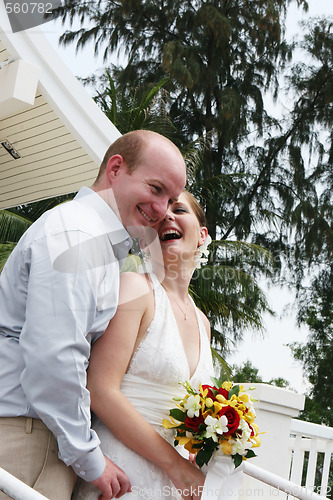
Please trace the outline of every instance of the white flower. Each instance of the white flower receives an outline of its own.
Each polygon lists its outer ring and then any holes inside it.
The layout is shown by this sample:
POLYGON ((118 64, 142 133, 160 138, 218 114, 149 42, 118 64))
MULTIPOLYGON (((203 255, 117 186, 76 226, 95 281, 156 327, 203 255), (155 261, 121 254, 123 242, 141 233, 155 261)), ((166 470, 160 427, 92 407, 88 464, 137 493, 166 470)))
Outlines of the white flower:
POLYGON ((252 442, 250 441, 251 431, 249 427, 246 422, 242 419, 241 418, 238 429, 242 430, 242 435, 236 439, 232 438, 228 441, 232 447, 231 455, 232 454, 233 455, 237 454, 241 455, 245 455, 248 449, 252 447, 252 442))
POLYGON ((249 439, 251 435, 251 431, 247 423, 242 419, 241 418, 238 428, 242 430, 242 434, 241 441, 245 442, 249 439))
POLYGON ((217 436, 217 434, 221 435, 226 432, 228 432, 228 428, 227 425, 228 421, 226 417, 223 415, 218 419, 211 416, 207 416, 205 420, 205 423, 207 426, 205 434, 205 437, 210 438, 211 438, 216 442, 218 441, 217 436))
POLYGON ((229 442, 232 447, 232 449, 231 454, 233 455, 237 454, 241 455, 245 455, 247 451, 248 448, 246 448, 247 442, 242 441, 244 440, 237 439, 233 439, 233 438, 229 440, 229 442))
POLYGON ((200 269, 201 265, 202 264, 206 264, 208 261, 208 257, 209 253, 208 246, 212 241, 212 238, 208 234, 205 243, 197 248, 196 253, 195 262, 196 260, 196 269, 200 269))
POLYGON ((191 395, 189 397, 184 405, 184 407, 187 411, 187 415, 189 418, 198 417, 201 407, 200 400, 200 396, 198 395, 191 395))

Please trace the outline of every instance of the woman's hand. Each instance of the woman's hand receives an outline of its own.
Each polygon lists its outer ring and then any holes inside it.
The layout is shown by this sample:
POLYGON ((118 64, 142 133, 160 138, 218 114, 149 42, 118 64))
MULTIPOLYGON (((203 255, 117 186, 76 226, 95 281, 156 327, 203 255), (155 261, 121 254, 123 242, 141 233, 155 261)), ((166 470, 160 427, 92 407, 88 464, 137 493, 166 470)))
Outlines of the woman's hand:
POLYGON ((200 500, 204 483, 206 477, 199 468, 188 460, 179 455, 179 456, 168 469, 164 469, 173 483, 176 489, 180 491, 183 499, 190 500, 200 500))

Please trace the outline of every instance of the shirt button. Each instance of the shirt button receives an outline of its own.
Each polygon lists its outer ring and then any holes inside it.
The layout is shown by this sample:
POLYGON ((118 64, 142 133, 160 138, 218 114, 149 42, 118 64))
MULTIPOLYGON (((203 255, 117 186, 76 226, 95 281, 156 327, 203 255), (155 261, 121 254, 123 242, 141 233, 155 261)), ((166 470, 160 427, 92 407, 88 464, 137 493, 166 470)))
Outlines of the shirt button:
POLYGON ((76 468, 80 468, 80 464, 76 463, 75 466, 76 468))
POLYGON ((83 476, 86 474, 85 471, 80 471, 80 475, 83 476))
POLYGON ((129 241, 126 240, 125 242, 125 246, 129 246, 130 242, 129 244, 129 241))

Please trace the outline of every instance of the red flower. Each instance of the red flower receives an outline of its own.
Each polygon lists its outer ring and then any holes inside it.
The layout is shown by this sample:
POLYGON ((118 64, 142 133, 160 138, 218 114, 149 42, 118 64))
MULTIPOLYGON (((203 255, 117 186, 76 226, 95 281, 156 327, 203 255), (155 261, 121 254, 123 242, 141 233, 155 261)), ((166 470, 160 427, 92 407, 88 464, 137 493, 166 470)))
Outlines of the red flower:
POLYGON ((240 417, 238 413, 235 409, 235 408, 230 406, 226 406, 221 409, 219 413, 219 416, 225 415, 228 421, 227 426, 229 430, 229 434, 231 434, 238 428, 240 420, 240 417))
POLYGON ((213 400, 217 400, 216 399, 214 395, 213 390, 216 391, 216 394, 220 394, 221 395, 226 399, 228 399, 228 395, 229 391, 220 387, 220 388, 214 387, 216 386, 202 385, 202 387, 203 391, 208 390, 207 396, 205 397, 210 398, 213 400))
POLYGON ((204 419, 201 413, 198 417, 195 417, 191 418, 187 416, 184 423, 185 423, 186 426, 191 429, 195 432, 197 432, 200 425, 200 424, 204 422, 204 419))
POLYGON ((218 394, 222 395, 225 399, 228 399, 228 393, 230 392, 225 389, 219 388, 218 390, 218 394))
POLYGON ((207 396, 205 397, 210 398, 213 400, 215 400, 215 397, 212 391, 213 390, 219 390, 216 387, 207 385, 202 385, 202 387, 203 391, 208 390, 207 396))

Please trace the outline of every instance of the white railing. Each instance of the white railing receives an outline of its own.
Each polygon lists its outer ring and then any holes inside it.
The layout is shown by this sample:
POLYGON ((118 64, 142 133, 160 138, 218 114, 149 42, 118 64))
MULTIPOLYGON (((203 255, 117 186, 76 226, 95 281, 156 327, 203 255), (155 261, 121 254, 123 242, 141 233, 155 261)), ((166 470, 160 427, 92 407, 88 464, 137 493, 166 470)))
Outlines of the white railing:
POLYGON ((300 485, 304 482, 307 489, 314 491, 324 496, 332 494, 331 487, 328 483, 333 451, 333 428, 299 420, 292 419, 290 430, 290 480, 300 485))
MULTIPOLYGON (((241 466, 245 474, 254 478, 278 490, 288 493, 301 500, 323 500, 324 496, 320 496, 313 492, 313 490, 309 491, 307 488, 303 488, 278 476, 247 462, 243 462, 241 466)), ((4 470, 0 468, 0 491, 2 491, 15 500, 49 500, 4 470)))
POLYGON ((305 397, 291 391, 263 384, 244 384, 246 389, 253 385, 256 389, 249 394, 256 399, 255 406, 259 428, 263 433, 261 446, 255 450, 258 456, 248 461, 249 469, 252 465, 260 468, 267 477, 271 474, 272 481, 266 481, 258 475, 247 474, 244 480, 243 490, 250 496, 256 496, 265 499, 276 498, 280 499, 305 498, 296 494, 295 488, 303 487, 301 494, 310 495, 310 498, 315 498, 315 493, 323 499, 332 495, 328 484, 333 438, 333 429, 323 426, 295 420, 299 413, 303 409, 305 397), (318 478, 321 473, 321 477, 318 485, 318 478), (284 483, 286 488, 282 487, 284 483))
MULTIPOLYGON (((327 497, 315 493, 313 489, 305 488, 291 481, 287 480, 283 478, 254 465, 248 462, 244 462, 241 465, 244 473, 253 478, 264 483, 269 486, 275 488, 278 492, 282 492, 300 500, 323 500, 327 497)), ((274 496, 273 494, 269 496, 274 496)))
POLYGON ((15 500, 49 500, 39 493, 34 490, 24 483, 10 474, 6 471, 0 467, 0 490, 7 494, 9 497, 15 500))

